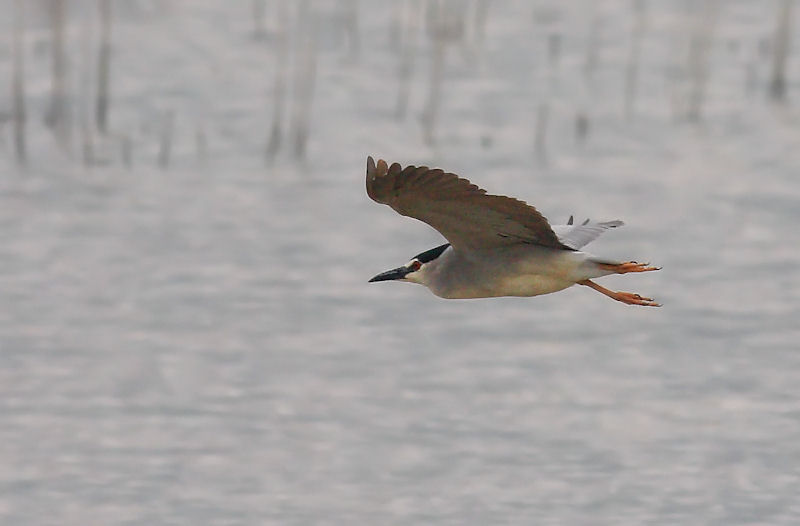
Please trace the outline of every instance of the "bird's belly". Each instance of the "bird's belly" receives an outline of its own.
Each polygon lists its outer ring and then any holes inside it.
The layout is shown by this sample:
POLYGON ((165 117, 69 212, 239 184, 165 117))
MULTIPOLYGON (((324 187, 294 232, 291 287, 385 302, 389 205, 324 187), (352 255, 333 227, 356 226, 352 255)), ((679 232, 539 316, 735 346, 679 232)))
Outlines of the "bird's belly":
POLYGON ((551 275, 527 274, 484 282, 480 285, 472 284, 460 284, 456 286, 436 289, 431 287, 432 292, 438 296, 449 299, 466 299, 511 296, 527 297, 551 293, 562 290, 574 284, 572 280, 558 278, 551 275))
POLYGON ((496 279, 495 288, 503 292, 503 295, 512 296, 535 296, 559 291, 569 287, 581 279, 576 273, 583 260, 583 255, 575 252, 547 250, 533 253, 533 257, 521 257, 513 270, 505 275, 501 272, 496 279))
POLYGON ((535 296, 560 291, 587 277, 581 269, 585 258, 584 253, 532 248, 526 246, 505 252, 485 254, 475 264, 471 261, 460 262, 456 269, 451 268, 432 284, 427 285, 439 297, 457 299, 497 297, 506 296, 535 296))
POLYGON ((565 279, 550 275, 536 274, 527 274, 503 279, 498 283, 496 288, 501 296, 535 296, 559 291, 569 287, 575 283, 573 280, 565 279))

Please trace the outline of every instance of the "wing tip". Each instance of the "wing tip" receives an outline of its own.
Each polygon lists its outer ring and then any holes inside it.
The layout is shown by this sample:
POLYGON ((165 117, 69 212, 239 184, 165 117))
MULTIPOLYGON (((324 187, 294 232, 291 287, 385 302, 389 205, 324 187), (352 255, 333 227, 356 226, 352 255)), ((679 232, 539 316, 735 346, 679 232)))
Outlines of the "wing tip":
POLYGON ((386 161, 382 159, 377 159, 377 164, 372 156, 368 156, 367 159, 366 174, 368 180, 375 180, 376 178, 384 176, 388 173, 389 169, 388 165, 386 161))
POLYGON ((389 173, 389 168, 386 161, 382 159, 378 159, 377 164, 371 155, 367 156, 366 183, 366 187, 368 196, 377 202, 384 203, 379 197, 381 185, 385 185, 385 181, 383 178, 389 173))
POLYGON ((367 156, 367 174, 374 177, 384 175, 388 172, 388 165, 386 161, 382 159, 378 159, 377 164, 372 156, 367 156))

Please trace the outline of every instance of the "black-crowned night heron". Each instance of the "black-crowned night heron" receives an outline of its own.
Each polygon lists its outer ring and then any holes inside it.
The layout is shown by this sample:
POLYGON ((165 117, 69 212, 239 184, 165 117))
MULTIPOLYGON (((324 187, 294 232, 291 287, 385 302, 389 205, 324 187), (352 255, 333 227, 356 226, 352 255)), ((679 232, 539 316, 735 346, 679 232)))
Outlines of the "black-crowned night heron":
POLYGON ((403 168, 396 162, 389 167, 384 159, 375 163, 372 157, 367 157, 366 192, 376 202, 389 205, 400 214, 423 221, 437 230, 447 239, 447 243, 419 254, 406 264, 373 277, 370 281, 399 280, 422 284, 438 296, 445 298, 478 298, 508 296, 533 296, 555 292, 577 284, 585 285, 613 299, 630 305, 661 306, 651 299, 633 293, 612 291, 595 283, 590 279, 613 274, 652 271, 660 268, 632 261, 619 262, 597 257, 579 250, 607 229, 622 225, 621 221, 573 223, 572 217, 566 225, 551 226, 535 208, 518 199, 490 194, 467 180, 439 169, 411 166, 403 168))

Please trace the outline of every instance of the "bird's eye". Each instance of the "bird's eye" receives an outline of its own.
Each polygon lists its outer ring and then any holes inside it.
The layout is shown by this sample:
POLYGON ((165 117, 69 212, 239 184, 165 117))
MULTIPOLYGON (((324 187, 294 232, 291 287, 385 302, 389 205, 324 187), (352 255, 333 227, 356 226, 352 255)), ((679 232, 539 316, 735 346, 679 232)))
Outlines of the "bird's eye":
POLYGON ((420 269, 422 265, 418 260, 413 260, 415 261, 412 261, 409 267, 411 271, 416 271, 420 269))

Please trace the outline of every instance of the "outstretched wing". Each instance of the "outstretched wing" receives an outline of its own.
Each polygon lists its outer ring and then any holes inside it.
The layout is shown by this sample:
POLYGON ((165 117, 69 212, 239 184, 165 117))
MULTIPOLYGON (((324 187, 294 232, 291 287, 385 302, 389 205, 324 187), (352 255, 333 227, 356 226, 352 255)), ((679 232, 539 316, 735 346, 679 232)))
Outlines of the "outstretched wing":
POLYGON ((367 164, 366 187, 368 195, 376 202, 389 205, 400 214, 421 220, 437 230, 456 248, 482 249, 518 243, 528 243, 559 249, 572 250, 559 240, 544 217, 534 208, 519 200, 504 196, 490 195, 484 190, 457 175, 426 167, 407 166, 403 169, 397 162, 390 166, 383 160, 376 162, 368 156, 367 164))

